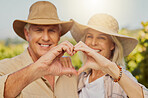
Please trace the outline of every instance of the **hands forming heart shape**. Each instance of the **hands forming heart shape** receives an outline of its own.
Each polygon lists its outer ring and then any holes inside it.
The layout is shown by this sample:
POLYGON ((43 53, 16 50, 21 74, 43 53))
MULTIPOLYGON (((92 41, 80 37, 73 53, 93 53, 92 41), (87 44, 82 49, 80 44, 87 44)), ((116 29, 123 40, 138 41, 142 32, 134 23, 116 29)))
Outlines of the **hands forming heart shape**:
POLYGON ((101 70, 106 73, 105 71, 106 71, 105 69, 108 65, 112 63, 111 61, 107 59, 103 56, 98 53, 93 49, 89 47, 81 41, 74 46, 69 42, 67 41, 65 41, 60 44, 50 49, 46 54, 41 57, 40 58, 36 63, 38 63, 38 64, 42 70, 43 75, 61 75, 73 74, 78 75, 82 72, 89 68, 97 70, 101 70), (73 56, 77 51, 81 51, 87 56, 87 60, 83 66, 78 70, 78 72, 76 71, 71 62, 70 57, 66 62, 62 62, 61 58, 66 51, 70 56, 73 56))

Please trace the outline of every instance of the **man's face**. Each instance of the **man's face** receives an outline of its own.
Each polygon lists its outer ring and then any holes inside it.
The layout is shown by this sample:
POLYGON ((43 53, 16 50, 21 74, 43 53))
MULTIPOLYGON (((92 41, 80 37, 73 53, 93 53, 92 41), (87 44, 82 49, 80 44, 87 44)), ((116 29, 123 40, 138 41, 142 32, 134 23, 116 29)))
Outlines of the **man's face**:
POLYGON ((59 25, 31 25, 28 32, 27 31, 26 29, 24 30, 26 38, 26 39, 29 43, 29 51, 32 57, 37 59, 43 55, 53 47, 57 45, 60 38, 60 36, 59 25))

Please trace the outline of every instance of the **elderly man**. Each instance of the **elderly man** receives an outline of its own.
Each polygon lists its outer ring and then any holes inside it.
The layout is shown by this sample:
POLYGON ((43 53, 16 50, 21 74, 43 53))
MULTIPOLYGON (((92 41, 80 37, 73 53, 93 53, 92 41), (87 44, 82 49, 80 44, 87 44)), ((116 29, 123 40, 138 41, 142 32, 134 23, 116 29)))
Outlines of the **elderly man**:
POLYGON ((47 1, 38 1, 31 6, 30 9, 29 15, 27 20, 15 20, 13 24, 14 31, 21 37, 27 41, 28 41, 29 45, 27 49, 21 54, 20 55, 10 59, 7 59, 0 61, 0 98, 15 98, 13 97, 22 98, 72 98, 76 98, 78 97, 77 92, 77 84, 76 77, 77 76, 73 75, 70 77, 67 76, 67 74, 77 74, 76 70, 72 68, 66 68, 61 64, 60 59, 62 55, 66 52, 70 55, 72 56, 73 54, 73 46, 70 42, 66 41, 58 45, 58 42, 60 38, 60 36, 64 35, 71 27, 73 22, 69 21, 67 22, 59 20, 57 13, 56 7, 51 3, 47 1))

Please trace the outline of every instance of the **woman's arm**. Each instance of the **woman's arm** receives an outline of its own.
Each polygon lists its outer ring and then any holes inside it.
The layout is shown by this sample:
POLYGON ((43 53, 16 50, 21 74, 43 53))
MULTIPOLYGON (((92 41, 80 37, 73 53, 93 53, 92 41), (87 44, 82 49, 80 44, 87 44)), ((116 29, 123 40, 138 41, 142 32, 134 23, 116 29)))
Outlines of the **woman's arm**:
MULTIPOLYGON (((129 78, 126 74, 122 73, 122 77, 121 78, 118 82, 119 84, 123 89, 128 96, 130 98, 144 98, 143 91, 140 85, 133 80, 129 78)), ((117 79, 119 76, 119 72, 120 74, 119 69, 116 65, 117 64, 111 64, 108 68, 108 72, 110 76, 112 76, 113 79, 117 79)))
MULTIPOLYGON (((120 71, 116 64, 112 62, 92 49, 87 46, 87 45, 82 42, 79 42, 75 47, 74 51, 83 51, 87 56, 87 60, 84 66, 79 69, 78 74, 79 74, 85 70, 89 68, 91 68, 97 70, 102 70, 105 74, 109 74, 113 79, 118 79, 120 72, 120 71)), ((130 98, 143 98, 143 92, 142 88, 137 84, 139 83, 137 83, 131 79, 126 75, 123 73, 121 78, 119 82, 118 80, 119 85, 121 86, 128 96, 130 98)))

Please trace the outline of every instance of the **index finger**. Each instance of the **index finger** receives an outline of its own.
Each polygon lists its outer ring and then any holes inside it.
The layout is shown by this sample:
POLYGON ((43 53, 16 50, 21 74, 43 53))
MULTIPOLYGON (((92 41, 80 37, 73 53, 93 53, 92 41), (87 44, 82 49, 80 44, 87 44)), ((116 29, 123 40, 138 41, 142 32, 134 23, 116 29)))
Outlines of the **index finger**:
POLYGON ((65 41, 60 44, 65 45, 69 48, 69 49, 71 53, 70 55, 73 55, 73 50, 74 48, 73 43, 72 45, 69 41, 65 41))

